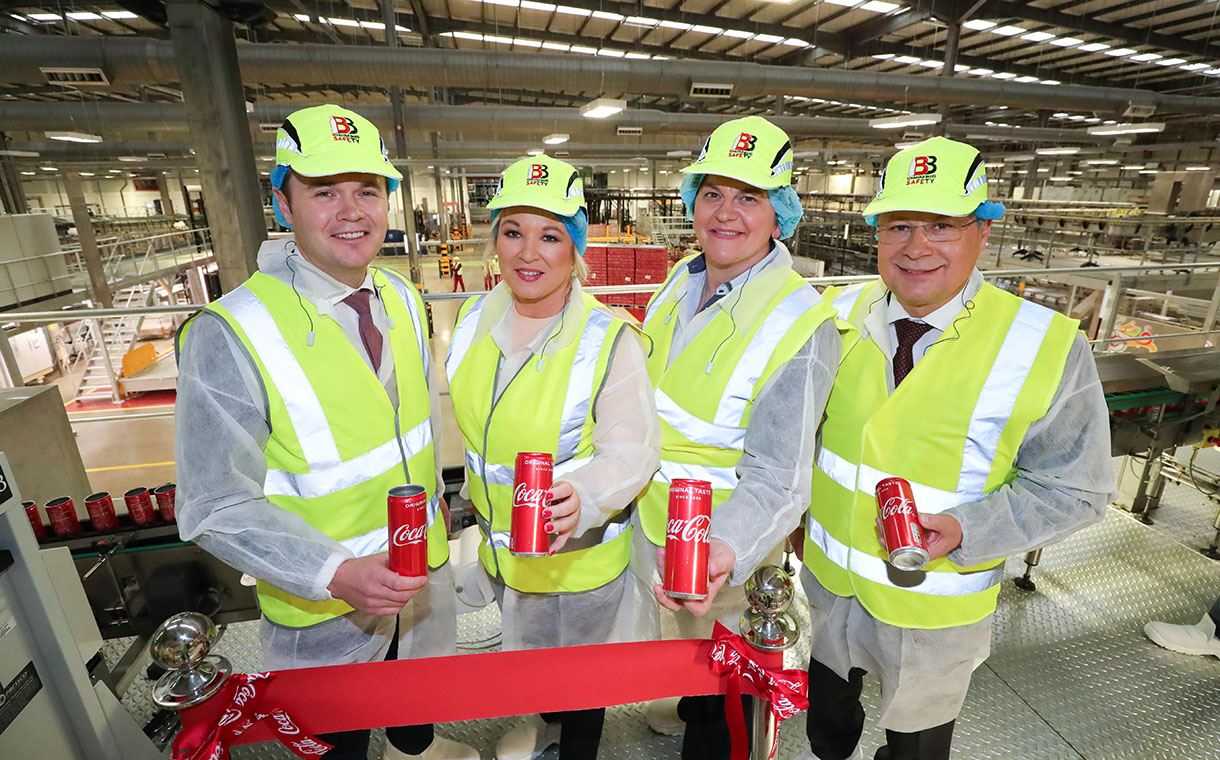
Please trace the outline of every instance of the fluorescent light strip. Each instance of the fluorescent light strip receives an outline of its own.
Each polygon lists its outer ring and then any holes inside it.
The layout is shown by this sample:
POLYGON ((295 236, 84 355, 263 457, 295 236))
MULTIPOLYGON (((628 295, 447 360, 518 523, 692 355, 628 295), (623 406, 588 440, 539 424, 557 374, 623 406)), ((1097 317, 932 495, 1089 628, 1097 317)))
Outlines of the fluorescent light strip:
POLYGON ((1020 38, 1034 42, 1043 42, 1054 39, 1055 35, 1042 31, 1034 31, 1020 36, 1022 37, 1020 38))
POLYGON ((997 22, 978 19, 975 19, 964 22, 962 26, 967 29, 975 31, 985 31, 997 26, 997 22))
POLYGON ((1079 49, 1085 52, 1097 52, 1109 49, 1111 47, 1109 44, 1098 42, 1093 42, 1082 45, 1079 49))

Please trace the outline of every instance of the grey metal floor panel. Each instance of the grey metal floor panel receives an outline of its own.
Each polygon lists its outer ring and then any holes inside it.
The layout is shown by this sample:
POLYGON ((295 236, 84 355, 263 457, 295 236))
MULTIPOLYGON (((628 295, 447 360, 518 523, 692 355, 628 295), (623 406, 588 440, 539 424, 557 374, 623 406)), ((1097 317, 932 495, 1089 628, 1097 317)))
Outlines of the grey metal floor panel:
MULTIPOLYGON (((954 738, 953 759, 1086 760, 1220 760, 1220 660, 1185 656, 1161 649, 1142 636, 1142 624, 1153 619, 1194 623, 1220 592, 1220 565, 1179 543, 1176 532, 1161 528, 1184 510, 1209 511, 1203 497, 1174 493, 1156 526, 1144 526, 1121 511, 1110 510, 1104 521, 1047 550, 1034 574, 1037 592, 1017 591, 1011 581, 1025 569, 1019 558, 1010 559, 994 625, 992 656, 975 674, 954 738)), ((642 704, 613 707, 608 712, 600 757, 606 760, 679 758, 680 738, 654 736, 645 725, 642 704)), ((440 724, 439 733, 477 746, 485 759, 494 757, 494 743, 519 719, 440 724)), ((256 623, 231 625, 217 647, 242 671, 260 668, 256 623)), ((498 614, 493 607, 460 618, 459 639, 470 650, 487 651, 498 627, 498 614)), ((777 759, 792 760, 805 748, 803 714, 784 724, 777 759)), ((151 715, 150 684, 140 677, 123 701, 136 716, 151 715)), ((235 747, 234 760, 293 757, 276 744, 235 747)), ((867 758, 884 742, 884 733, 870 720, 861 741, 867 758)), ((866 712, 875 712, 880 701, 876 683, 866 677, 863 700, 866 712)), ((785 658, 788 667, 801 666, 807 657, 809 641, 805 637, 785 658)), ((379 759, 384 737, 376 731, 369 756, 379 759)), ((113 641, 107 645, 108 660, 122 649, 113 641)), ((558 752, 550 750, 543 760, 556 760, 558 752)), ((807 612, 795 609, 804 624, 807 612)))

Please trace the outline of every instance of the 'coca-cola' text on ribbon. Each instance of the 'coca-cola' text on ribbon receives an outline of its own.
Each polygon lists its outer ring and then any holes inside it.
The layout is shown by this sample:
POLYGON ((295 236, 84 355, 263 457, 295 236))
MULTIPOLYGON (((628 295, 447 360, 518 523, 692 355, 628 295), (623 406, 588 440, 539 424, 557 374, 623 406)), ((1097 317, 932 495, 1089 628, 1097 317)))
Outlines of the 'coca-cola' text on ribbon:
POLYGON ((774 757, 780 723, 808 707, 807 691, 808 675, 804 670, 767 668, 754 658, 758 651, 741 636, 733 633, 717 621, 714 627, 712 647, 709 652, 709 667, 715 674, 728 676, 729 682, 725 701, 731 740, 731 760, 746 760, 749 754, 741 696, 741 679, 745 679, 769 700, 769 709, 775 720, 775 732, 772 737, 772 748, 769 757, 774 757))
POLYGON ((234 739, 259 723, 268 725, 280 742, 300 758, 314 758, 324 756, 332 747, 298 726, 284 710, 279 708, 267 708, 261 704, 266 688, 274 677, 273 673, 235 674, 225 683, 216 699, 229 699, 229 703, 215 725, 189 724, 176 736, 173 743, 172 760, 229 760, 229 747, 234 739))

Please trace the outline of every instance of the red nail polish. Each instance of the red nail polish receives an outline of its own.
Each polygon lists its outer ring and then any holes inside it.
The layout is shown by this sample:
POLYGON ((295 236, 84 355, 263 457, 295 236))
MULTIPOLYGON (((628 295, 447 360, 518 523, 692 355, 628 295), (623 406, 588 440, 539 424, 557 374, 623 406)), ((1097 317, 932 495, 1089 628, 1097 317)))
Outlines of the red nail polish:
POLYGON ((544 531, 548 533, 550 533, 554 532, 554 528, 552 523, 547 523, 544 527, 544 531))
POLYGON ((553 515, 552 514, 551 510, 545 508, 542 512, 542 516, 545 518, 549 518, 553 515))

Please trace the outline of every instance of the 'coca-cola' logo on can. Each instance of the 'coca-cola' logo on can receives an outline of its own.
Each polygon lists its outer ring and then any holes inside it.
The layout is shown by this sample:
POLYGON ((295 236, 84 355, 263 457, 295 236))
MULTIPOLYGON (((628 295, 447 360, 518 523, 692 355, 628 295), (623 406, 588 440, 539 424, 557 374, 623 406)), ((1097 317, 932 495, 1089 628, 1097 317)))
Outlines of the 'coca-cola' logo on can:
POLYGON ((235 708, 229 707, 219 721, 217 726, 225 726, 238 720, 243 716, 243 712, 235 708))
POLYGON ((415 527, 407 525, 403 525, 394 531, 391 539, 394 546, 404 546, 421 542, 426 539, 427 525, 422 525, 415 527))
POLYGON ((667 539, 673 539, 678 541, 687 542, 697 541, 703 543, 707 543, 709 539, 710 527, 710 516, 704 515, 698 515, 688 519, 672 518, 668 520, 667 539))
POLYGON ((523 482, 517 484, 514 489, 513 506, 534 506, 541 507, 545 505, 549 489, 537 488, 530 488, 523 482))
POLYGON ((900 495, 888 498, 880 507, 880 513, 883 520, 886 520, 895 515, 904 514, 913 516, 916 515, 916 508, 914 502, 900 495))

